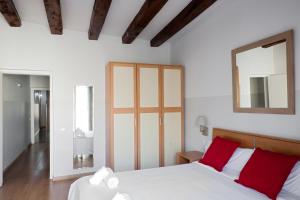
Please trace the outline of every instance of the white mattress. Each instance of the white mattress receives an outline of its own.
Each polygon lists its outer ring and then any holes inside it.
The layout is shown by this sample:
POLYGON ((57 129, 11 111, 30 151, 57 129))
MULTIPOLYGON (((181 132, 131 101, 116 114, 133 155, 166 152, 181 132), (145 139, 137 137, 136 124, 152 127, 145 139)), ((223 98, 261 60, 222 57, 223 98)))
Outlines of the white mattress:
MULTIPOLYGON (((207 166, 197 163, 190 163, 192 164, 179 165, 175 166, 142 170, 116 173, 116 175, 120 180, 120 184, 117 190, 109 190, 103 185, 93 186, 88 183, 89 177, 80 178, 71 185, 69 193, 69 200, 111 200, 114 195, 118 192, 129 194, 132 200, 197 200, 201 199, 214 200, 222 200, 226 199, 235 200, 264 200, 268 199, 267 196, 248 188, 242 186, 234 182, 232 178, 222 173, 218 172, 207 166)), ((290 199, 279 195, 279 200, 290 199)))

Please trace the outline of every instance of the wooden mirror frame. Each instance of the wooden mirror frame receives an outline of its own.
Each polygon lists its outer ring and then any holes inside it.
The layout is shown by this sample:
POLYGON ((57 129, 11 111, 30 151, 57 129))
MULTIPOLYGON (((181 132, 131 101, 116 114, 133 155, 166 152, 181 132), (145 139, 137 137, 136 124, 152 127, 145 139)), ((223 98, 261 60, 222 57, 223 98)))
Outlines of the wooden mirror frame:
POLYGON ((284 114, 288 114, 292 115, 295 114, 295 92, 294 57, 294 42, 293 29, 285 32, 267 38, 232 50, 232 74, 233 96, 233 112, 251 113, 284 114), (255 48, 266 45, 275 44, 284 40, 286 41, 287 55, 287 86, 288 104, 288 108, 244 108, 240 107, 240 97, 239 92, 240 94, 239 81, 239 75, 238 68, 236 68, 236 54, 255 48))

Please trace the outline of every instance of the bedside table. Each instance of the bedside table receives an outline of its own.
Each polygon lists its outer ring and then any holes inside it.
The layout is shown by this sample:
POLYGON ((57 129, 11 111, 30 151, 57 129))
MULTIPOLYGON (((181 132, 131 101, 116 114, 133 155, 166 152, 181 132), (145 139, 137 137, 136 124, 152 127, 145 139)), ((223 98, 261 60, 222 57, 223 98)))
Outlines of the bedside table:
POLYGON ((202 159, 203 154, 202 152, 196 151, 191 151, 187 152, 178 152, 176 155, 176 164, 184 164, 189 163, 200 160, 201 157, 202 159))

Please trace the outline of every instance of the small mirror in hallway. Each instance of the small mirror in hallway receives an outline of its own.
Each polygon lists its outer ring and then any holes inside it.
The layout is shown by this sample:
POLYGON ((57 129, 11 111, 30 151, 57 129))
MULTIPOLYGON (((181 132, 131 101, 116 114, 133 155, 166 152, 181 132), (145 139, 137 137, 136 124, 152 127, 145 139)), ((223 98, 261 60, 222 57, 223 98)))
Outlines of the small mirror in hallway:
POLYGON ((74 93, 74 119, 73 154, 73 169, 79 169, 84 168, 93 167, 94 163, 93 162, 93 155, 94 151, 93 144, 94 133, 94 129, 93 94, 93 86, 76 86, 74 93))

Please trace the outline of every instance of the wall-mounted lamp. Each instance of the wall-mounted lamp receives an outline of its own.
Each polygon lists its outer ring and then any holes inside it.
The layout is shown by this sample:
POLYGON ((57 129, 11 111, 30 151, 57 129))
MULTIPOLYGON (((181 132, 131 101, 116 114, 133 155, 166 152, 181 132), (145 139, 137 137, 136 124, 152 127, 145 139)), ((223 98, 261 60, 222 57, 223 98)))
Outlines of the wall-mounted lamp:
POLYGON ((204 136, 208 136, 208 131, 207 122, 207 118, 204 116, 198 116, 196 120, 196 125, 200 127, 200 129, 199 129, 201 134, 204 136))
POLYGON ((20 83, 15 84, 18 86, 16 87, 22 87, 22 84, 20 83))

